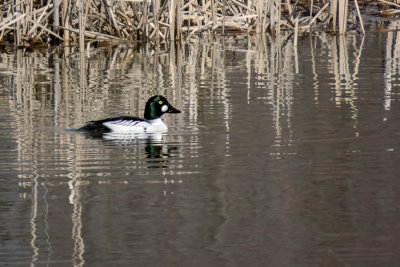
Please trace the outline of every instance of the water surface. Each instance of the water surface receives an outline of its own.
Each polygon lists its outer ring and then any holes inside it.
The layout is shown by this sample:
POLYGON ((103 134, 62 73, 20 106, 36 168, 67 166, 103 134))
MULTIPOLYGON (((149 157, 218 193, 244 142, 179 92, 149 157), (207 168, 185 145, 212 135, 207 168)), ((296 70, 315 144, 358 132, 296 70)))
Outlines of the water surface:
POLYGON ((301 39, 296 49, 291 38, 249 37, 230 37, 156 50, 149 47, 136 48, 124 45, 108 48, 93 48, 84 55, 72 50, 31 51, 13 50, 0 54, 0 263, 17 265, 108 266, 112 265, 161 266, 399 266, 398 249, 400 192, 399 167, 399 44, 394 34, 369 33, 365 38, 356 35, 343 38, 321 35, 301 39), (170 131, 159 140, 149 137, 116 139, 96 138, 65 130, 80 127, 87 121, 118 115, 142 115, 147 98, 155 94, 163 94, 183 113, 164 115, 170 131))

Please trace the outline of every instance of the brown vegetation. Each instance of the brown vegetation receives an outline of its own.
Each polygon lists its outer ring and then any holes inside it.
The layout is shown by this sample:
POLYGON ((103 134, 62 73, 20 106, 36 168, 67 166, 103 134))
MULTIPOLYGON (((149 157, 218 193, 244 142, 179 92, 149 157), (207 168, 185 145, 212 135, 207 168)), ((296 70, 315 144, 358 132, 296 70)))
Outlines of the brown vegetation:
MULTIPOLYGON (((0 43, 26 47, 42 46, 51 43, 63 43, 67 45, 74 45, 79 43, 83 50, 84 42, 99 41, 109 42, 114 40, 147 41, 157 44, 170 40, 189 39, 203 34, 252 33, 268 32, 275 36, 282 31, 292 31, 297 37, 299 33, 317 30, 341 34, 345 34, 349 25, 364 32, 363 24, 357 0, 350 2, 346 0, 217 0, 105 0, 98 1, 92 0, 0 0, 0 43)), ((378 3, 383 8, 382 15, 391 16, 399 14, 398 4, 382 0, 378 2, 364 1, 359 4, 374 5, 378 3)))

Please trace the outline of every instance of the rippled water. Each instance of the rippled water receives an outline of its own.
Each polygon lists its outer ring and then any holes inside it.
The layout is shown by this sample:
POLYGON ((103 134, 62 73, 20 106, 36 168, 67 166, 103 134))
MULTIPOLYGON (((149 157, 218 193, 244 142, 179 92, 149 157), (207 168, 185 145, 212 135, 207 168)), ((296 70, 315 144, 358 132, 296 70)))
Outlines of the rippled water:
POLYGON ((291 39, 262 37, 237 38, 229 37, 155 51, 150 47, 136 48, 122 45, 110 48, 93 48, 83 56, 73 50, 34 51, 12 50, 0 55, 0 264, 102 266, 118 265, 151 266, 343 266, 398 266, 398 240, 400 198, 399 137, 400 122, 399 101, 399 43, 394 34, 369 33, 364 40, 360 35, 337 38, 324 35, 301 39, 296 50, 291 39), (146 98, 159 92, 184 113, 164 115, 170 131, 159 140, 131 137, 112 140, 92 137, 66 130, 82 126, 86 121, 118 115, 142 115, 146 98))

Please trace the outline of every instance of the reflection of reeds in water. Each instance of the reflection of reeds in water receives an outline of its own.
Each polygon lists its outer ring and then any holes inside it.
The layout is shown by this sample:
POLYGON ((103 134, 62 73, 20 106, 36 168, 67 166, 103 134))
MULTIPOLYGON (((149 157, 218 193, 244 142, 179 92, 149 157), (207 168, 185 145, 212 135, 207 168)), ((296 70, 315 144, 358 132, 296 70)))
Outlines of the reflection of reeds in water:
POLYGON ((314 38, 311 42, 312 60, 312 66, 314 81, 314 100, 316 104, 320 104, 319 96, 320 92, 319 83, 318 63, 317 62, 318 56, 313 47, 317 46, 317 43, 323 43, 329 50, 328 58, 330 58, 332 73, 334 101, 336 106, 339 107, 345 104, 350 106, 352 113, 352 117, 354 120, 354 128, 356 128, 358 118, 357 98, 358 86, 357 82, 361 60, 364 38, 357 38, 353 36, 337 36, 339 37, 322 35, 318 38, 314 38), (353 55, 349 55, 349 51, 354 51, 353 55))
MULTIPOLYGON (((62 57, 55 56, 49 59, 56 72, 48 74, 46 67, 46 60, 35 56, 37 51, 30 57, 23 57, 22 52, 18 51, 14 59, 11 55, 9 62, 19 64, 15 78, 9 80, 9 87, 13 89, 14 100, 12 108, 18 117, 15 121, 17 129, 31 140, 35 139, 29 128, 37 123, 33 114, 37 112, 54 117, 54 125, 77 127, 87 121, 120 114, 142 115, 144 104, 149 96, 156 94, 163 94, 179 107, 188 102, 188 117, 190 125, 196 128, 199 107, 198 94, 206 92, 201 87, 201 81, 211 81, 207 93, 211 100, 217 95, 224 108, 223 119, 228 133, 230 126, 230 114, 232 107, 229 101, 230 89, 226 86, 225 53, 225 45, 221 42, 198 44, 194 42, 184 47, 171 45, 169 51, 158 50, 151 56, 146 55, 146 46, 138 51, 131 47, 119 46, 113 49, 92 49, 84 62, 79 52, 66 49, 62 57), (43 85, 31 83, 32 77, 43 85), (53 88, 50 96, 45 88, 53 88), (184 93, 181 88, 189 88, 184 93)), ((284 143, 290 147, 293 134, 291 129, 293 108, 293 83, 299 70, 297 48, 294 40, 289 38, 289 34, 280 34, 273 37, 269 35, 260 35, 249 39, 245 65, 247 73, 247 103, 251 104, 254 99, 252 92, 251 77, 257 75, 260 84, 265 88, 265 98, 273 106, 274 114, 273 118, 277 145, 284 143)), ((322 34, 311 39, 311 50, 314 97, 315 104, 319 104, 319 75, 317 62, 318 52, 314 51, 315 42, 321 42, 330 49, 331 66, 334 83, 334 100, 337 106, 349 104, 357 117, 357 77, 363 43, 357 43, 355 37, 334 37, 322 34), (355 51, 353 56, 348 55, 349 50, 355 51), (354 62, 349 62, 349 58, 355 58, 354 62)), ((390 76, 391 70, 398 69, 396 61, 387 60, 387 66, 385 99, 390 100, 391 81, 390 76)), ((388 58, 395 58, 399 53, 396 44, 398 37, 392 33, 388 40, 388 58)), ((25 151, 33 144, 26 144, 25 138, 20 140, 20 150, 25 151)), ((29 153, 20 153, 20 162, 28 162, 29 153)), ((2 68, 9 69, 11 64, 2 68)), ((229 135, 225 141, 229 144, 229 135)), ((390 101, 384 107, 389 107, 390 101)), ((170 118, 166 117, 167 123, 170 118)))
MULTIPOLYGON (((42 134, 39 128, 52 127, 77 127, 86 121, 116 114, 140 114, 148 97, 157 93, 163 94, 179 107, 186 107, 187 120, 179 125, 190 125, 186 131, 194 131, 188 145, 199 145, 198 122, 205 100, 213 107, 221 107, 214 116, 219 116, 224 133, 218 143, 222 144, 222 154, 229 155, 234 104, 230 101, 232 92, 227 81, 229 74, 225 64, 229 37, 225 42, 218 39, 200 44, 194 42, 182 47, 170 44, 170 50, 158 50, 149 55, 145 47, 138 49, 123 45, 113 48, 92 49, 86 59, 82 60, 83 54, 66 48, 59 56, 54 55, 43 57, 38 51, 25 55, 21 49, 10 55, 1 54, 0 68, 7 71, 0 73, 12 99, 8 105, 14 117, 11 121, 11 126, 14 130, 20 165, 16 166, 22 186, 32 186, 32 247, 35 261, 39 260, 42 252, 37 246, 38 236, 49 235, 47 228, 43 230, 37 227, 38 220, 47 221, 45 214, 52 208, 47 202, 47 187, 51 185, 50 179, 58 178, 69 186, 69 203, 73 206, 72 223, 72 235, 74 242, 74 264, 83 264, 84 241, 82 237, 82 189, 85 185, 84 178, 99 166, 82 166, 98 155, 98 165, 108 161, 112 155, 102 155, 101 146, 93 149, 92 153, 87 153, 87 141, 81 136, 72 137, 67 134, 42 134), (60 160, 52 163, 60 174, 51 174, 49 159, 60 160), (59 153, 67 149, 67 155, 59 153), (49 142, 49 136, 55 140, 49 142)), ((245 54, 240 71, 245 73, 247 88, 243 94, 249 106, 256 103, 260 93, 272 110, 275 156, 280 158, 295 152, 296 141, 294 127, 294 88, 299 71, 296 41, 289 38, 289 34, 282 33, 274 35, 257 35, 248 39, 248 48, 239 52, 245 54), (254 76, 258 87, 251 83, 254 76)), ((333 101, 337 107, 350 105, 355 128, 358 122, 358 86, 357 82, 364 40, 353 37, 333 37, 322 34, 311 38, 310 44, 314 98, 313 104, 320 105, 320 80, 328 77, 333 80, 332 87, 333 101), (322 43, 329 51, 326 61, 332 72, 324 75, 318 72, 318 52, 314 48, 320 46, 316 42, 322 43)), ((399 74, 399 36, 393 33, 388 35, 386 53, 384 107, 389 110, 392 99, 392 76, 399 74)), ((140 159, 134 158, 120 165, 130 171, 131 165, 140 166, 140 159)), ((193 147, 191 156, 196 157, 197 149, 193 147)), ((184 118, 173 118, 180 121, 184 118)))
MULTIPOLYGON (((121 106, 120 112, 125 114, 140 115, 144 108, 144 104, 151 95, 159 93, 167 96, 173 103, 177 103, 177 97, 181 99, 179 91, 181 74, 175 63, 182 61, 160 55, 153 57, 138 53, 132 48, 118 48, 114 50, 94 50, 89 59, 83 61, 80 53, 66 49, 63 56, 49 56, 43 57, 37 52, 25 55, 21 49, 13 55, 2 55, 1 69, 9 69, 14 71, 2 73, 2 81, 12 97, 10 104, 11 113, 13 117, 10 121, 10 127, 14 129, 19 163, 16 167, 21 186, 32 188, 32 240, 31 245, 34 252, 32 263, 43 261, 47 250, 51 250, 51 241, 44 250, 41 240, 48 240, 52 233, 47 233, 42 226, 49 223, 44 215, 48 212, 47 195, 48 187, 59 178, 61 183, 67 178, 70 191, 69 202, 73 207, 72 221, 73 255, 74 265, 83 265, 82 219, 81 192, 84 185, 82 178, 85 174, 80 165, 92 157, 79 148, 84 145, 82 136, 72 137, 66 133, 61 134, 57 132, 68 126, 78 126, 91 119, 97 119, 110 114, 108 107, 121 106), (55 132, 50 139, 46 132, 46 127, 51 127, 55 132), (122 84, 116 77, 124 77, 122 84)), ((182 56, 182 51, 177 51, 178 56, 182 56)))
MULTIPOLYGON (((200 102, 199 104, 198 94, 205 94, 211 103, 221 107, 222 108, 218 109, 225 128, 225 140, 220 141, 225 144, 225 154, 229 154, 229 140, 230 118, 231 106, 228 100, 230 90, 226 84, 225 53, 225 49, 224 42, 205 42, 201 45, 194 43, 190 44, 189 56, 183 59, 184 72, 183 80, 186 81, 182 86, 188 88, 189 116, 189 125, 192 125, 192 130, 198 132, 198 117, 200 102)), ((198 138, 196 136, 192 138, 198 138)))
POLYGON ((81 193, 82 187, 80 179, 76 180, 74 179, 69 182, 69 188, 71 192, 69 199, 72 206, 73 204, 72 221, 72 232, 71 236, 74 243, 73 248, 72 258, 74 266, 84 266, 84 260, 83 255, 85 250, 84 241, 82 235, 82 226, 83 228, 82 219, 82 197, 81 193))
MULTIPOLYGON (((293 90, 295 74, 298 70, 296 55, 294 41, 288 39, 288 35, 278 35, 273 38, 268 35, 258 37, 249 49, 256 52, 252 53, 252 57, 247 59, 254 62, 254 68, 255 74, 259 77, 258 86, 265 88, 265 94, 264 98, 272 106, 275 135, 274 145, 276 148, 275 156, 279 158, 286 153, 284 147, 290 147, 293 143, 293 133, 291 127, 293 90)), ((251 64, 247 64, 247 71, 251 73, 251 64)), ((248 88, 248 98, 251 99, 251 88, 248 88)))
MULTIPOLYGON (((136 50, 127 46, 119 46, 115 48, 92 49, 85 62, 77 51, 65 49, 62 56, 39 57, 39 51, 25 56, 19 49, 14 56, 10 55, 3 62, 3 69, 16 68, 13 78, 8 78, 8 87, 13 88, 12 93, 14 100, 10 105, 16 117, 13 126, 25 137, 19 141, 20 158, 20 162, 28 162, 33 154, 24 152, 36 146, 25 141, 35 139, 30 128, 38 122, 35 114, 40 113, 44 116, 54 116, 54 125, 77 127, 87 121, 113 115, 125 114, 142 115, 145 101, 149 96, 160 93, 165 95, 179 106, 189 102, 188 118, 190 124, 196 127, 199 106, 198 95, 201 91, 201 81, 211 81, 208 94, 212 102, 216 94, 224 106, 223 119, 228 133, 232 106, 228 100, 230 91, 226 84, 226 72, 224 64, 225 47, 223 43, 204 43, 200 45, 194 42, 184 47, 170 45, 169 51, 156 50, 152 56, 146 55, 146 47, 136 50), (54 73, 49 73, 47 59, 54 68, 54 73), (41 83, 32 84, 33 79, 41 83), (181 88, 189 88, 184 93, 181 88)), ((265 90, 265 98, 274 108, 274 125, 278 144, 293 139, 291 127, 293 109, 292 105, 294 80, 299 70, 297 49, 295 40, 289 38, 289 34, 282 33, 273 37, 269 35, 261 35, 249 38, 248 49, 246 53, 247 89, 246 98, 249 105, 254 99, 252 92, 251 77, 256 74, 265 90)), ((318 52, 314 50, 318 42, 322 43, 331 51, 329 55, 332 72, 334 100, 338 107, 344 104, 349 104, 354 112, 353 116, 357 118, 357 81, 363 44, 354 36, 338 37, 323 34, 310 38, 315 105, 319 103, 319 87, 321 76, 318 72, 318 52), (354 51, 354 55, 348 55, 349 51, 354 51), (350 63, 349 58, 354 58, 350 63)), ((385 108, 390 109, 392 85, 391 75, 400 69, 397 60, 399 56, 399 36, 389 31, 386 49, 387 53, 385 80, 385 108)), ((30 173, 30 167, 20 166, 22 178, 30 173)), ((49 153, 45 147, 39 149, 34 150, 49 153)))
MULTIPOLYGON (((385 62, 384 85, 384 106, 385 110, 390 110, 391 108, 393 83, 393 76, 399 75, 400 71, 400 34, 392 31, 387 32, 386 50, 385 48, 386 58, 385 62)), ((400 25, 399 21, 391 22, 391 28, 398 29, 400 25)))

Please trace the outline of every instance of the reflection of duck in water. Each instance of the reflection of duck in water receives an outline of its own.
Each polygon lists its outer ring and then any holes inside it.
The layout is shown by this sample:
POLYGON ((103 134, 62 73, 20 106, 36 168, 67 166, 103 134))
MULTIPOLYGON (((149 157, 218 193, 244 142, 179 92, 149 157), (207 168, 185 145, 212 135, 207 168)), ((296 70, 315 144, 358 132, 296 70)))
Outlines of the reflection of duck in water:
POLYGON ((177 149, 177 147, 173 146, 164 145, 161 143, 154 143, 148 140, 146 143, 145 149, 147 161, 147 168, 168 168, 170 164, 170 158, 175 156, 173 156, 173 155, 177 149))
POLYGON ((114 117, 96 121, 91 121, 77 130, 90 132, 92 136, 98 136, 108 132, 110 136, 122 134, 122 135, 129 134, 144 134, 161 133, 166 132, 168 128, 161 118, 162 115, 166 113, 180 113, 180 111, 169 104, 166 98, 160 95, 156 95, 149 99, 146 104, 144 114, 144 118, 142 118, 127 116, 114 117))

